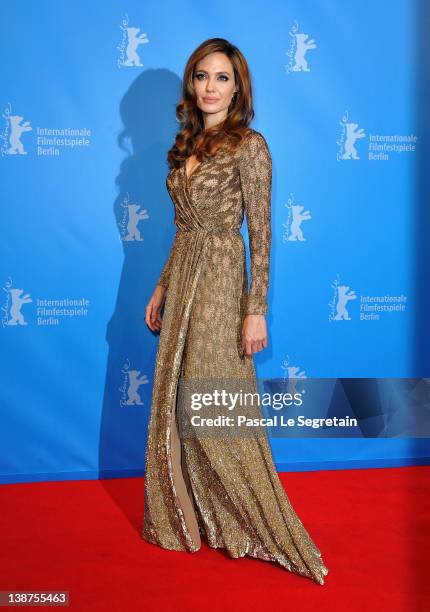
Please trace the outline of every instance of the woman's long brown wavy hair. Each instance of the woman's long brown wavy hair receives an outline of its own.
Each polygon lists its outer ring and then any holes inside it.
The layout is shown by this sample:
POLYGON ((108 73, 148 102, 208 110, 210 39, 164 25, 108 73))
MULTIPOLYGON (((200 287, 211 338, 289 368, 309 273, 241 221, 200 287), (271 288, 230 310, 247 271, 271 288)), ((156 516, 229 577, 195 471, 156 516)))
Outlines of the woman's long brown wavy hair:
POLYGON ((167 161, 170 168, 179 168, 190 155, 194 154, 199 161, 209 158, 221 148, 228 151, 234 151, 239 147, 248 131, 248 126, 254 116, 251 79, 247 63, 243 55, 238 48, 223 38, 211 38, 200 44, 190 56, 185 67, 182 88, 182 98, 176 107, 176 116, 181 126, 180 130, 176 136, 175 143, 168 153, 167 161), (229 107, 227 116, 222 122, 205 130, 202 113, 196 103, 196 97, 194 89, 194 78, 195 68, 198 62, 212 52, 222 52, 229 58, 233 66, 235 81, 239 91, 234 95, 229 107))

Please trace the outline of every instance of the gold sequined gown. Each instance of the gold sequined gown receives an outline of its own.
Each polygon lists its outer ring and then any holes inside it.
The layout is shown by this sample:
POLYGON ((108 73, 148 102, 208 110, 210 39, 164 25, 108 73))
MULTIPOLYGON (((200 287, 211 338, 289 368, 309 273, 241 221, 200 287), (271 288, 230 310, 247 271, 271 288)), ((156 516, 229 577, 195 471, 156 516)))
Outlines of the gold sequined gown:
POLYGON ((176 233, 169 257, 158 280, 167 290, 156 361, 146 455, 144 499, 143 539, 167 549, 181 551, 199 551, 202 535, 211 547, 225 549, 233 559, 246 555, 277 563, 288 570, 324 584, 324 577, 328 572, 320 553, 293 508, 278 477, 267 436, 250 436, 233 440, 216 438, 182 439, 179 434, 176 410, 179 377, 211 379, 225 376, 256 380, 253 358, 243 354, 241 342, 242 320, 246 313, 266 314, 271 232, 271 202, 272 160, 265 138, 260 132, 250 128, 245 141, 235 153, 223 152, 199 163, 187 178, 184 165, 169 172, 165 183, 174 204, 176 233), (251 284, 248 292, 245 247, 240 229, 246 212, 251 261, 251 284))

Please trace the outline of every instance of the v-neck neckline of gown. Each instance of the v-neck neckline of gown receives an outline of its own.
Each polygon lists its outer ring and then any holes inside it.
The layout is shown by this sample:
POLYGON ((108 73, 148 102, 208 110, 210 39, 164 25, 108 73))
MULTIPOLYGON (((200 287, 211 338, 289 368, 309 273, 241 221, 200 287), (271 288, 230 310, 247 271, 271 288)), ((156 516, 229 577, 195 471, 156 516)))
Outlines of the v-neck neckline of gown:
POLYGON ((200 166, 204 165, 204 160, 195 165, 190 175, 187 175, 186 164, 186 159, 183 165, 183 170, 185 181, 187 188, 189 187, 191 180, 194 175, 198 170, 200 166))
POLYGON ((186 163, 188 158, 185 160, 182 166, 183 174, 186 188, 190 188, 191 180, 198 171, 200 167, 205 165, 205 163, 210 160, 208 159, 213 159, 213 157, 210 158, 204 158, 202 161, 195 165, 193 170, 192 171, 189 176, 187 176, 186 163))

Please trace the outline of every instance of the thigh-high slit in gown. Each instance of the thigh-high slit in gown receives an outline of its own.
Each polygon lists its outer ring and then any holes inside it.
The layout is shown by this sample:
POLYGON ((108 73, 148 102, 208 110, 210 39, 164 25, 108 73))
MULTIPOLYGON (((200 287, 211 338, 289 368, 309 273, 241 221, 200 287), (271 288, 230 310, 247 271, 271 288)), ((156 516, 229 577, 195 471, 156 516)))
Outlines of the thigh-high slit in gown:
POLYGON ((272 160, 264 135, 250 127, 244 142, 234 153, 224 151, 200 162, 187 178, 184 165, 170 170, 165 183, 174 204, 176 232, 171 251, 158 282, 167 289, 155 368, 147 446, 142 537, 149 542, 170 550, 195 552, 199 550, 203 535, 210 547, 225 549, 230 557, 237 558, 247 555, 275 563, 292 572, 312 579, 322 585, 328 572, 320 552, 292 507, 278 476, 267 437, 259 435, 235 438, 203 437, 182 438, 178 428, 177 401, 179 381, 190 379, 233 378, 256 381, 253 357, 246 356, 242 350, 241 331, 245 314, 266 314, 271 234, 271 204, 272 160), (251 283, 248 291, 245 245, 240 231, 245 213, 248 227, 251 267, 251 283))

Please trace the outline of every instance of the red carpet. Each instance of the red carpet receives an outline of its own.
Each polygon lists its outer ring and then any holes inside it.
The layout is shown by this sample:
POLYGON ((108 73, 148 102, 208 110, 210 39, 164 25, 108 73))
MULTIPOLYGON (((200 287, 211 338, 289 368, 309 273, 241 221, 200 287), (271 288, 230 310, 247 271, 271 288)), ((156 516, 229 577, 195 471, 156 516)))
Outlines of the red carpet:
POLYGON ((429 467, 407 467, 403 468, 340 470, 317 472, 284 473, 279 476, 297 512, 323 554, 329 573, 323 586, 267 562, 250 558, 230 559, 220 550, 211 549, 205 544, 197 554, 167 551, 143 541, 139 534, 143 510, 143 478, 5 485, 1 486, 1 549, 0 590, 69 590, 72 609, 97 611, 184 610, 218 609, 224 612, 245 610, 336 611, 420 612, 430 610, 430 518, 429 467))

